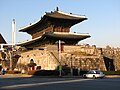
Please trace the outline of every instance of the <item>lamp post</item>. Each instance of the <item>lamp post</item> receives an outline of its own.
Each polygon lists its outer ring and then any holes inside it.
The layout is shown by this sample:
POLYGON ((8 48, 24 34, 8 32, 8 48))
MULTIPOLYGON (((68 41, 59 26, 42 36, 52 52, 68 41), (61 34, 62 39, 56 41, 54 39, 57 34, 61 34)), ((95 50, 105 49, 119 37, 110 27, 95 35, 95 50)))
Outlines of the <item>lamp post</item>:
POLYGON ((16 26, 15 19, 13 19, 12 24, 12 51, 9 52, 10 58, 10 70, 13 70, 13 59, 12 61, 15 49, 16 37, 16 26))
POLYGON ((80 72, 81 62, 78 57, 79 62, 78 71, 78 76, 80 76, 80 72))
POLYGON ((12 51, 9 51, 10 59, 10 70, 13 70, 13 66, 12 57, 13 56, 12 51))
POLYGON ((72 59, 73 54, 71 54, 71 66, 70 73, 71 71, 71 76, 73 76, 73 70, 72 65, 72 61, 73 57, 72 59))
POLYGON ((62 72, 61 59, 61 41, 59 39, 58 48, 58 52, 59 50, 58 54, 60 55, 58 55, 59 61, 59 76, 62 76, 62 72))

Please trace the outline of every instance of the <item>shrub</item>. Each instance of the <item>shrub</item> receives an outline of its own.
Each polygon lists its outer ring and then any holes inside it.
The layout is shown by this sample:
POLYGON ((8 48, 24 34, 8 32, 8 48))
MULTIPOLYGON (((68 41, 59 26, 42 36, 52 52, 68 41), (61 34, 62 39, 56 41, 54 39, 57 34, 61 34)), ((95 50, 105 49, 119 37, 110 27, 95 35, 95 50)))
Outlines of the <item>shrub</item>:
POLYGON ((18 74, 22 72, 20 71, 16 71, 12 70, 11 72, 10 70, 5 72, 8 74, 18 74))
MULTIPOLYGON (((73 74, 74 76, 78 76, 78 69, 73 69, 73 74)), ((82 75, 87 73, 89 71, 81 70, 80 69, 79 75, 82 75)))
POLYGON ((28 71, 28 75, 43 76, 58 76, 59 75, 59 71, 55 70, 31 70, 33 71, 28 71))
POLYGON ((120 75, 120 71, 104 71, 102 72, 106 75, 120 75))

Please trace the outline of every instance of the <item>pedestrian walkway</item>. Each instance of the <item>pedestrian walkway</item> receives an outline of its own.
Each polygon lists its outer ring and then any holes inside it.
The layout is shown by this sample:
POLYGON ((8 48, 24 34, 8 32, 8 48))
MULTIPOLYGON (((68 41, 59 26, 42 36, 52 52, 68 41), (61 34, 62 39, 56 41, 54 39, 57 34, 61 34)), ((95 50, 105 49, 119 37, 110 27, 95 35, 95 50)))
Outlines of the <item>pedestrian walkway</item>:
MULTIPOLYGON (((4 75, 0 75, 0 78, 11 78, 24 77, 36 77, 49 78, 55 78, 57 76, 36 76, 24 74, 6 74, 4 75)), ((120 75, 106 75, 105 78, 120 78, 120 75)), ((82 78, 82 76, 61 76, 61 78, 82 78)), ((57 77, 59 77, 58 75, 57 77)))
POLYGON ((24 77, 32 77, 32 75, 22 74, 7 74, 3 75, 0 75, 0 78, 11 78, 24 77))
POLYGON ((106 78, 120 78, 120 75, 106 75, 106 78))

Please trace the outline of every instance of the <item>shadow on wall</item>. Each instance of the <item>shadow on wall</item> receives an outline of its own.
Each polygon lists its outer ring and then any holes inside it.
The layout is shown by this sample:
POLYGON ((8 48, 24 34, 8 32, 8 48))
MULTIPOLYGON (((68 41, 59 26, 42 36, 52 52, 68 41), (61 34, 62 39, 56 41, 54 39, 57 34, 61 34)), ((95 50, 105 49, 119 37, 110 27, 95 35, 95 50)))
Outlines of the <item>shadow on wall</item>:
POLYGON ((113 59, 107 58, 109 57, 104 57, 104 60, 107 71, 115 71, 115 67, 113 63, 113 59))

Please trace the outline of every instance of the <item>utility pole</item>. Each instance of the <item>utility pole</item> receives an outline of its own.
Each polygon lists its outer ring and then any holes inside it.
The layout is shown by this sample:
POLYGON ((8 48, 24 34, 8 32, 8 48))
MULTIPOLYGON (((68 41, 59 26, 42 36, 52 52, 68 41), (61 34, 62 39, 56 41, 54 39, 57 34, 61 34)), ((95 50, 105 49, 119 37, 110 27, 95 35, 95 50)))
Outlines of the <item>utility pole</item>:
POLYGON ((11 67, 13 67, 12 64, 13 66, 12 57, 12 51, 9 51, 10 61, 10 70, 14 69, 11 67))
POLYGON ((12 24, 12 45, 13 43, 12 47, 14 47, 16 42, 16 26, 15 19, 13 19, 12 24))
POLYGON ((12 24, 12 51, 9 52, 10 58, 10 70, 13 70, 13 59, 12 61, 13 57, 13 53, 15 49, 16 37, 16 26, 15 19, 13 19, 12 24))
POLYGON ((59 64, 60 62, 59 67, 59 76, 62 76, 62 72, 61 59, 61 41, 59 39, 58 47, 59 53, 58 51, 59 57, 59 64))
POLYGON ((70 72, 71 70, 71 76, 73 76, 73 66, 72 66, 73 54, 71 54, 71 67, 70 72))

